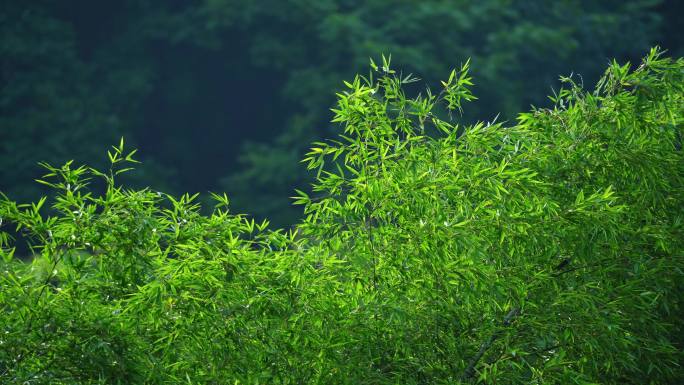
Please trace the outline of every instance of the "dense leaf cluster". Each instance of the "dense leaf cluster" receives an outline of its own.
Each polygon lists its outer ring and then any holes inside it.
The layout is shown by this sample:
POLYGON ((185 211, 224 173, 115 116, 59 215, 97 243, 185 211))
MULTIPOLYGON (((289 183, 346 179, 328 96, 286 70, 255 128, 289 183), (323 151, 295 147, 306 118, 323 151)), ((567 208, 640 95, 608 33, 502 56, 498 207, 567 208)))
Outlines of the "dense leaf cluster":
POLYGON ((45 201, 20 205, 4 197, 0 199, 2 269, 0 273, 0 378, 3 383, 223 383, 248 384, 343 383, 354 384, 561 383, 673 383, 684 375, 682 348, 684 165, 681 147, 684 104, 684 59, 669 60, 653 49, 636 69, 613 62, 593 92, 584 91, 570 78, 562 78, 568 86, 553 97, 554 107, 520 114, 516 124, 484 123, 462 126, 453 121, 466 101, 473 100, 468 62, 452 73, 440 91, 408 96, 403 86, 418 79, 394 72, 388 59, 372 64, 368 76, 357 76, 338 97, 333 120, 343 128, 338 138, 314 144, 304 161, 317 173, 312 195, 299 191, 295 200, 304 207, 306 219, 291 231, 275 230, 228 211, 228 197, 215 194, 216 207, 211 215, 201 215, 195 196, 175 197, 154 191, 127 189, 115 181, 135 161, 122 142, 108 153, 111 167, 104 171, 68 163, 61 167, 45 166, 49 172, 41 181, 59 193, 48 209, 45 201), (30 263, 14 258, 10 229, 31 242, 36 257, 30 263))

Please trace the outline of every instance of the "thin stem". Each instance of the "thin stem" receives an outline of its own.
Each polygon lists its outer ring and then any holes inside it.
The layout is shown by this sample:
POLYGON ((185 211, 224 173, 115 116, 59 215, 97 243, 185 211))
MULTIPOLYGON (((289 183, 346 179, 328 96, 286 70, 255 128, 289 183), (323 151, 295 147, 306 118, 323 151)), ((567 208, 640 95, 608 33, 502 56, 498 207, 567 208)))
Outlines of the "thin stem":
MULTIPOLYGON (((498 339, 502 332, 502 330, 497 330, 484 342, 481 344, 480 348, 476 354, 470 361, 464 372, 462 376, 462 380, 468 380, 472 378, 475 373, 475 368, 477 364, 494 342, 498 339)), ((503 324, 504 327, 508 327, 511 323, 514 318, 519 315, 520 309, 517 307, 515 307, 504 317, 503 324)))

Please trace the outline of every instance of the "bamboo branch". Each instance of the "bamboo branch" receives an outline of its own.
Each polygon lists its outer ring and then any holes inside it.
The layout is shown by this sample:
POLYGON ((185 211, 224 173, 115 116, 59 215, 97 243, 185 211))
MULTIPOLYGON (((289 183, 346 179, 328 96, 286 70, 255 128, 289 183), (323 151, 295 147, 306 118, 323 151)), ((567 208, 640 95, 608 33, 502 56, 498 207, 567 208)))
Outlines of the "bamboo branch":
MULTIPOLYGON (((480 360, 491 346, 501 334, 502 330, 497 330, 489 337, 487 341, 483 342, 475 356, 471 359, 462 376, 462 380, 468 380, 472 378, 475 373, 475 367, 480 360)), ((517 307, 515 307, 504 317, 503 324, 504 327, 508 327, 511 323, 514 318, 519 314, 520 309, 517 307)))

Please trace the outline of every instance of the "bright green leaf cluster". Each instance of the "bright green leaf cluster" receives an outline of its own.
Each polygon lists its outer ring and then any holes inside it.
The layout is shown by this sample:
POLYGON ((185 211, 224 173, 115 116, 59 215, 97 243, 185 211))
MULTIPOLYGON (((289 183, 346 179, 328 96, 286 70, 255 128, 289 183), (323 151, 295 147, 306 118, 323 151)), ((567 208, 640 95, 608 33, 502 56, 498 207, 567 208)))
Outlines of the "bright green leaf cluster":
POLYGON ((467 62, 443 83, 444 91, 410 96, 403 86, 418 79, 394 71, 387 57, 366 76, 356 76, 339 95, 333 119, 342 129, 338 138, 314 144, 304 161, 317 175, 312 194, 298 191, 294 201, 303 206, 307 218, 292 231, 275 230, 229 211, 228 196, 213 194, 217 204, 212 214, 202 216, 196 195, 171 196, 148 190, 129 190, 115 184, 114 177, 134 161, 121 142, 109 155, 112 167, 107 173, 66 163, 62 168, 49 167, 44 183, 56 189, 59 196, 46 208, 45 201, 24 205, 0 198, 0 252, 3 258, 0 280, 0 380, 9 383, 46 383, 416 384, 499 383, 512 384, 673 383, 682 376, 682 295, 684 288, 684 162, 682 150, 684 60, 666 59, 655 48, 636 69, 613 62, 593 93, 585 91, 570 77, 561 78, 569 86, 552 97, 554 107, 520 114, 516 124, 480 123, 465 127, 454 123, 448 113, 472 98, 467 62), (34 259, 26 263, 17 258, 11 232, 30 244, 34 259))

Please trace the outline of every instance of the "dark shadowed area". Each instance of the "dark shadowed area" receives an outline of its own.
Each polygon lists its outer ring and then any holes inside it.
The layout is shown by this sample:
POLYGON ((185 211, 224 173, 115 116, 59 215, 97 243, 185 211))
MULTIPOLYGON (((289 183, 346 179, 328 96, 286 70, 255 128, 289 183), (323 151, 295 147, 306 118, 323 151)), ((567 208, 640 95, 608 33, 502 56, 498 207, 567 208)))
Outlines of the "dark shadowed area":
POLYGON ((3 0, 0 14, 0 190, 15 200, 30 201, 45 193, 33 180, 42 174, 38 161, 60 164, 67 160, 100 166, 106 163, 106 150, 123 136, 130 145, 140 149, 141 166, 130 178, 130 183, 172 193, 226 191, 232 200, 232 210, 271 220, 277 226, 290 226, 302 213, 290 203, 294 188, 308 189, 310 175, 298 164, 312 141, 336 132, 329 109, 344 79, 366 71, 369 58, 391 53, 395 67, 422 74, 429 84, 437 84, 453 69, 471 57, 477 106, 466 106, 462 120, 510 120, 533 105, 549 104, 543 97, 558 87, 557 74, 580 74, 590 89, 610 59, 636 62, 651 46, 660 45, 673 56, 683 55, 682 26, 683 3, 675 0, 582 1, 426 0, 422 1, 340 0, 302 1, 293 0, 99 1, 3 0))

